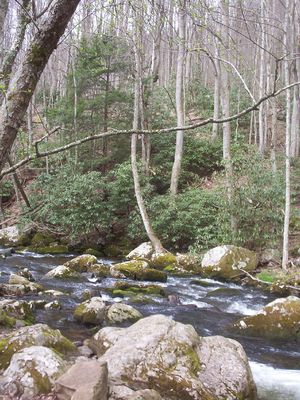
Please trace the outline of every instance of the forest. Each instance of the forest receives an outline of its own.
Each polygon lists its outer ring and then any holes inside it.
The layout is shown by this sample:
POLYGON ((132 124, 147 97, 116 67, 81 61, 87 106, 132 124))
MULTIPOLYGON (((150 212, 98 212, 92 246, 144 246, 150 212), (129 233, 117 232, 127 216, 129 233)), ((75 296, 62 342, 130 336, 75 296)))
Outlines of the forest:
POLYGON ((300 398, 300 116, 300 2, 296 0, 0 0, 0 399, 43 400, 296 400, 300 398))

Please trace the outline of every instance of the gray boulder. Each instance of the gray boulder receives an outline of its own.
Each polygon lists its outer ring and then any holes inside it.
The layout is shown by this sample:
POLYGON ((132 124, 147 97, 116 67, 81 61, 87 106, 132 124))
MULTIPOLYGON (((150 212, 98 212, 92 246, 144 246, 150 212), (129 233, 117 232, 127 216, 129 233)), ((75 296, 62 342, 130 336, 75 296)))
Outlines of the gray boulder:
POLYGON ((155 315, 140 320, 128 328, 103 328, 94 337, 94 348, 98 353, 101 361, 107 362, 110 380, 116 385, 123 386, 135 391, 148 388, 156 391, 166 400, 219 400, 223 399, 234 400, 240 398, 244 400, 256 400, 256 392, 247 358, 240 344, 229 339, 212 337, 210 343, 205 338, 200 338, 192 326, 179 323, 163 315, 155 315), (222 363, 224 372, 220 374, 215 373, 215 368, 220 370, 222 363), (231 372, 233 363, 235 372, 231 372), (206 377, 210 375, 210 382, 206 377))
POLYGON ((245 248, 229 245, 224 245, 213 248, 204 254, 201 265, 201 271, 205 276, 215 278, 213 277, 229 280, 244 275, 243 270, 250 272, 256 269, 257 263, 257 254, 245 248))
POLYGON ((55 381, 63 372, 66 367, 66 364, 60 356, 52 350, 42 346, 30 346, 13 355, 9 367, 5 370, 1 384, 2 392, 12 394, 20 400, 28 400, 37 395, 48 393, 50 392, 55 381))

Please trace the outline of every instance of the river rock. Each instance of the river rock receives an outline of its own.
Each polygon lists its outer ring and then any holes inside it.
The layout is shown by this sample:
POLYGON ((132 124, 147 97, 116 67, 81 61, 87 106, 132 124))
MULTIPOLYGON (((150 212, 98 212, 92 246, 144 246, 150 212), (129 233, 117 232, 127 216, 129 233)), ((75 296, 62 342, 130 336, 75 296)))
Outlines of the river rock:
POLYGON ((48 272, 45 276, 45 278, 65 279, 74 278, 78 278, 79 276, 79 274, 68 267, 64 265, 60 265, 53 269, 48 272))
POLYGON ((148 388, 155 390, 166 400, 213 400, 222 399, 235 400, 239 398, 246 400, 256 400, 256 392, 247 358, 241 346, 236 342, 222 337, 222 342, 217 338, 209 344, 205 339, 199 337, 192 326, 179 323, 163 315, 155 315, 140 320, 128 328, 104 328, 95 335, 93 340, 101 361, 107 361, 110 380, 116 385, 125 386, 134 391, 148 388), (212 368, 220 368, 223 363, 224 374, 217 374, 212 368), (214 373, 209 384, 207 383, 206 376, 214 373), (231 372, 233 362, 236 375, 231 372), (222 360, 218 363, 218 358, 222 353, 222 360), (217 395, 215 387, 220 388, 217 395))
POLYGON ((136 260, 129 261, 113 265, 110 269, 111 276, 118 278, 129 278, 134 280, 147 281, 159 281, 164 282, 167 280, 167 276, 165 272, 161 271, 151 268, 149 268, 149 264, 146 261, 136 260))
POLYGON ((44 394, 50 392, 55 381, 63 372, 66 367, 65 363, 61 357, 51 349, 41 346, 30 346, 13 355, 9 366, 5 371, 3 375, 2 388, 3 392, 13 393, 15 397, 21 400, 32 399, 35 395, 44 394))
POLYGON ((8 365, 13 354, 28 346, 43 346, 51 348, 63 354, 76 352, 76 346, 61 334, 59 330, 54 330, 43 324, 37 324, 31 326, 23 327, 2 337, 0 341, 0 369, 6 368, 8 365))
POLYGON ((176 256, 176 260, 177 266, 185 271, 191 272, 195 272, 195 273, 199 272, 200 268, 200 263, 198 258, 189 254, 183 254, 177 253, 176 256))
POLYGON ((34 313, 33 315, 34 305, 31 303, 27 302, 23 300, 19 301, 16 301, 8 299, 5 299, 0 301, 0 310, 2 310, 10 317, 15 319, 22 320, 26 321, 27 324, 32 324, 34 321, 34 313))
POLYGON ((290 296, 286 298, 280 298, 268 304, 260 311, 256 314, 242 319, 234 324, 234 328, 241 333, 246 335, 267 337, 273 339, 280 339, 300 341, 300 299, 294 296, 290 296))
POLYGON ((107 365, 106 363, 102 363, 96 360, 90 360, 86 361, 81 361, 77 362, 62 376, 55 382, 55 390, 58 400, 107 400, 108 396, 108 376, 107 365))
POLYGON ((89 254, 85 254, 77 257, 63 264, 67 267, 72 271, 75 271, 80 273, 85 272, 87 272, 88 268, 97 263, 97 258, 94 256, 89 254))
POLYGON ((44 291, 44 289, 42 285, 36 283, 30 282, 27 284, 0 284, 0 295, 3 296, 7 295, 8 296, 22 296, 26 294, 32 294, 30 293, 37 294, 44 291))
POLYGON ((125 386, 110 386, 110 393, 109 400, 163 400, 159 393, 157 391, 148 389, 142 390, 134 391, 130 389, 125 386))
POLYGON ((10 276, 9 280, 9 284, 24 285, 29 285, 30 283, 30 281, 26 278, 22 276, 15 274, 12 273, 10 276))
POLYGON ((121 297, 134 297, 140 294, 152 296, 166 297, 166 292, 164 288, 158 285, 152 284, 153 285, 140 284, 126 283, 128 282, 119 281, 114 284, 115 285, 107 290, 114 296, 121 297))
POLYGON ((45 291, 44 290, 44 294, 55 297, 59 297, 68 295, 69 294, 59 291, 50 289, 45 291))
POLYGON ((151 259, 151 257, 154 252, 153 246, 152 246, 151 242, 145 242, 141 244, 136 248, 129 253, 126 257, 126 258, 130 260, 135 259, 151 259))
POLYGON ((216 247, 210 250, 204 255, 201 266, 201 270, 204 275, 208 277, 213 277, 225 279, 232 279, 244 275, 242 269, 248 272, 255 270, 257 263, 257 254, 247 249, 230 245, 225 245, 216 247))
POLYGON ((280 251, 276 249, 274 249, 270 248, 272 249, 267 249, 263 250, 259 257, 259 263, 262 264, 267 264, 276 265, 280 264, 281 260, 280 251))
POLYGON ((110 276, 110 267, 109 265, 101 264, 93 264, 87 268, 87 271, 93 274, 97 277, 101 277, 105 278, 110 276))
POLYGON ((14 226, 7 227, 2 229, 0 229, 0 244, 7 246, 16 246, 18 243, 20 237, 20 233, 18 228, 15 224, 14 226))
POLYGON ((106 307, 105 303, 101 297, 92 297, 92 298, 84 302, 77 306, 74 313, 74 317, 76 320, 85 324, 91 324, 98 325, 102 323, 105 319, 106 307))
POLYGON ((198 378, 207 385, 215 397, 213 398, 231 400, 242 399, 256 399, 256 389, 247 357, 243 347, 237 341, 219 336, 213 336, 211 337, 205 337, 201 338, 201 343, 199 349, 199 358, 201 361, 201 369, 198 378))
POLYGON ((106 319, 108 323, 116 324, 125 322, 126 321, 136 321, 141 318, 143 317, 141 313, 133 307, 129 305, 120 303, 115 303, 108 308, 106 316, 106 319))

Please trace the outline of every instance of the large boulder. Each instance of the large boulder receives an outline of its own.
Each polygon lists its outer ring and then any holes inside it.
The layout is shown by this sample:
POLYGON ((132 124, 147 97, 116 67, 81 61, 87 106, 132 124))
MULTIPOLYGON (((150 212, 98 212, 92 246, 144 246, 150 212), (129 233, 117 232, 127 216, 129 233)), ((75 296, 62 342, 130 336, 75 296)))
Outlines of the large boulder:
POLYGON ((159 281, 164 282, 167 280, 167 276, 165 272, 161 271, 151 268, 149 268, 149 264, 146 261, 136 260, 129 261, 113 265, 110 269, 111 275, 116 278, 129 278, 134 280, 145 281, 159 281))
POLYGON ((79 276, 79 274, 75 271, 65 265, 60 265, 53 269, 48 272, 45 276, 45 278, 65 279, 78 278, 79 276))
POLYGON ((87 272, 88 268, 97 263, 97 258, 93 255, 88 254, 84 254, 77 257, 65 263, 64 265, 70 269, 70 270, 82 273, 83 272, 87 272))
POLYGON ((130 260, 135 259, 151 259, 151 257, 154 252, 153 246, 152 246, 151 242, 145 242, 141 244, 136 248, 129 253, 126 257, 126 258, 130 260))
POLYGON ((159 269, 163 269, 168 266, 172 265, 176 265, 177 259, 176 261, 176 256, 169 252, 168 251, 156 252, 155 251, 151 243, 152 242, 144 242, 136 248, 129 253, 126 258, 130 260, 144 260, 148 262, 152 268, 159 269))
POLYGON ((128 321, 136 321, 143 317, 141 313, 133 307, 129 305, 120 303, 115 303, 108 308, 106 316, 106 320, 108 323, 115 324, 122 323, 128 321))
POLYGON ((78 321, 85 324, 92 324, 97 325, 101 324, 105 320, 106 310, 106 306, 104 302, 101 297, 92 297, 92 298, 78 305, 75 310, 74 314, 74 318, 78 321))
POLYGON ((241 346, 237 342, 227 339, 211 338, 211 342, 199 337, 192 326, 179 323, 163 315, 155 315, 140 320, 128 328, 104 328, 95 335, 91 344, 98 353, 101 361, 106 361, 108 365, 109 376, 114 385, 125 386, 132 390, 151 389, 155 390, 166 400, 215 400, 220 399, 234 400, 238 399, 251 400, 256 399, 256 392, 247 358, 241 346), (223 370, 222 374, 216 373, 214 369, 223 370), (205 377, 211 375, 210 381, 205 377), (235 375, 232 371, 234 365, 235 375))
POLYGON ((290 297, 277 299, 267 305, 255 315, 244 318, 234 324, 234 329, 245 335, 268 337, 272 339, 280 339, 300 341, 300 298, 293 296, 288 296, 290 297))
POLYGON ((208 277, 214 277, 229 280, 244 275, 243 270, 250 272, 256 269, 257 263, 257 254, 247 249, 230 245, 225 245, 223 246, 219 246, 212 249, 207 252, 202 259, 201 270, 204 275, 208 277))
POLYGON ((76 346, 61 334, 59 330, 53 330, 43 323, 30 326, 24 327, 17 330, 0 338, 0 369, 6 368, 8 366, 12 356, 17 352, 26 347, 33 346, 43 346, 51 348, 63 354, 72 353, 76 353, 76 346))
POLYGON ((7 227, 2 229, 0 229, 0 243, 1 245, 10 246, 17 246, 20 237, 20 233, 18 228, 15 224, 14 226, 7 227))
POLYGON ((55 382, 55 392, 58 400, 107 400, 108 392, 108 378, 107 363, 101 363, 96 360, 88 360, 86 361, 81 361, 77 362, 62 376, 55 382))
POLYGON ((1 384, 1 392, 14 393, 14 396, 20 400, 28 400, 39 394, 45 394, 50 392, 55 381, 64 371, 66 364, 58 354, 52 350, 42 346, 30 346, 13 355, 9 367, 5 370, 1 384))

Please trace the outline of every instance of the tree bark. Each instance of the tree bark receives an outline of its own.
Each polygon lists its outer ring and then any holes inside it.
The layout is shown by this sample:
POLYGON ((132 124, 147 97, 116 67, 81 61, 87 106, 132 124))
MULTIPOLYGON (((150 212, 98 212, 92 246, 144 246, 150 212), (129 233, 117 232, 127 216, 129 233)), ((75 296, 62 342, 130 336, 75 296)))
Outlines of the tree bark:
POLYGON ((14 76, 10 81, 6 97, 2 105, 0 112, 0 170, 1 172, 13 145, 36 86, 49 58, 53 51, 57 46, 58 42, 64 31, 80 0, 57 0, 50 9, 47 15, 42 19, 39 27, 25 55, 23 60, 14 76))
MULTIPOLYGON (((131 139, 131 162, 134 185, 135 196, 136 198, 139 210, 144 226, 146 232, 156 253, 161 253, 165 251, 160 241, 156 235, 151 225, 150 221, 144 202, 141 189, 138 170, 137 157, 137 134, 133 133, 131 139)), ((135 20, 135 38, 134 43, 135 63, 136 69, 135 80, 134 103, 134 109, 133 130, 138 131, 141 125, 141 120, 143 120, 143 110, 140 108, 143 106, 141 101, 142 95, 141 91, 142 89, 142 72, 141 49, 141 34, 140 29, 141 19, 139 11, 136 11, 135 20)))
MULTIPOLYGON (((176 82, 176 106, 177 124, 179 127, 184 126, 185 118, 184 101, 184 97, 185 55, 186 23, 186 0, 182 0, 179 5, 178 16, 179 31, 178 34, 179 38, 178 53, 177 63, 176 82)), ((173 166, 172 170, 170 190, 172 196, 176 196, 178 192, 178 186, 182 160, 183 150, 183 143, 184 131, 178 130, 176 136, 176 141, 175 154, 173 166)))
MULTIPOLYGON (((290 162, 291 122, 291 89, 286 90, 286 132, 285 155, 286 158, 285 163, 285 204, 284 223, 283 242, 283 246, 282 267, 285 271, 287 268, 289 253, 289 233, 290 211, 291 194, 290 179, 290 162)), ((288 52, 288 35, 290 19, 289 17, 290 9, 290 0, 286 0, 285 21, 285 28, 284 39, 285 51, 288 52)), ((289 66, 288 62, 284 62, 285 84, 289 84, 290 78, 289 70, 289 66)))

